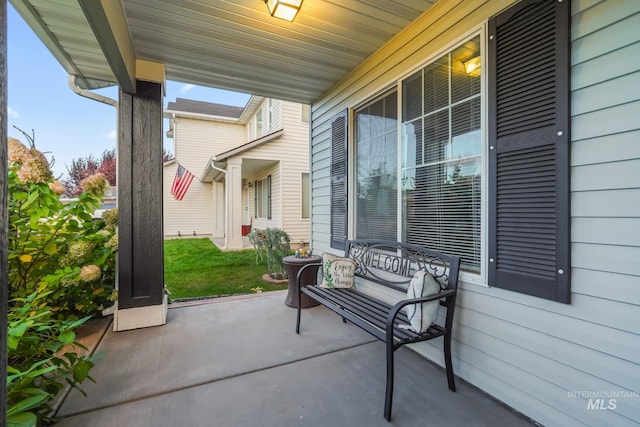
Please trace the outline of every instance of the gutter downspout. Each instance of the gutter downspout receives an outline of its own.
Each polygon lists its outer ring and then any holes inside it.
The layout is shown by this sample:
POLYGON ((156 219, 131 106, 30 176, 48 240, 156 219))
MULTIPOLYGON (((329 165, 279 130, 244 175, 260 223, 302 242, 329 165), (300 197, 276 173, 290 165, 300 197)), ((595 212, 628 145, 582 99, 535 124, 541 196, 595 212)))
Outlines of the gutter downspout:
POLYGON ((220 172, 224 174, 226 178, 227 171, 216 166, 215 165, 215 160, 211 159, 210 162, 210 166, 211 168, 220 172))
POLYGON ((68 78, 68 84, 71 90, 75 93, 81 96, 101 102, 112 106, 117 109, 118 107, 118 102, 111 98, 106 97, 78 87, 76 82, 77 76, 69 73, 68 78))
POLYGON ((228 222, 229 218, 228 217, 227 212, 229 201, 227 191, 228 193, 227 176, 227 171, 218 167, 214 164, 215 162, 213 158, 210 161, 210 166, 212 169, 222 173, 225 177, 224 181, 225 183, 225 196, 224 201, 225 199, 224 216, 224 240, 225 244, 223 249, 226 249, 228 245, 228 240, 227 242, 229 225, 228 222))
MULTIPOLYGON (((77 80, 77 76, 73 74, 68 74, 68 85, 73 92, 77 94, 86 98, 90 99, 113 106, 116 110, 117 114, 118 108, 118 101, 108 97, 91 92, 91 91, 79 88, 76 82, 77 80)), ((118 172, 117 170, 118 166, 117 157, 117 137, 116 140, 116 177, 118 172)), ((116 119, 118 122, 118 115, 116 114, 116 119)), ((118 129, 118 123, 116 123, 116 129, 118 129)))

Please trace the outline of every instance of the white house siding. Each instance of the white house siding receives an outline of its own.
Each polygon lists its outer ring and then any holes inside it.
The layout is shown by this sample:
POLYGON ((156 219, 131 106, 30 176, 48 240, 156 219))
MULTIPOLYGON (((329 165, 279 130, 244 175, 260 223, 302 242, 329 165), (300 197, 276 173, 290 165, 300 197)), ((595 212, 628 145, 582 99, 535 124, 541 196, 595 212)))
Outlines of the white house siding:
MULTIPOLYGON (((640 285, 640 143, 640 2, 619 0, 598 1, 574 0, 572 6, 572 291, 570 306, 499 289, 462 282, 455 319, 453 355, 456 374, 542 424, 552 426, 603 425, 619 426, 640 424, 640 285), (617 397, 615 409, 587 410, 588 399, 569 394, 582 391, 595 393, 636 392, 635 397, 617 397)), ((329 121, 332 116, 347 107, 354 107, 416 68, 424 60, 513 2, 469 0, 454 3, 441 1, 312 106, 312 122, 312 244, 317 252, 333 251, 329 245, 330 220, 329 177, 330 158, 329 121)), ((441 342, 423 343, 413 348, 442 365, 441 342)), ((605 394, 605 406, 610 403, 605 394)))
POLYGON ((192 183, 187 193, 182 201, 177 201, 171 194, 171 187, 177 168, 177 163, 173 163, 163 168, 163 215, 164 221, 163 228, 165 237, 192 236, 201 236, 211 237, 213 230, 213 219, 211 205, 210 201, 212 196, 212 183, 202 183, 195 179, 192 183))
POLYGON ((278 101, 280 106, 282 126, 285 130, 286 146, 281 162, 287 165, 282 170, 282 193, 284 197, 282 201, 282 208, 283 228, 286 229, 293 243, 308 243, 310 220, 302 218, 302 173, 309 173, 309 136, 308 123, 302 123, 302 110, 300 104, 282 101, 278 101))
POLYGON ((266 98, 263 104, 264 112, 263 117, 267 125, 264 130, 264 134, 268 134, 273 132, 283 127, 282 118, 283 112, 281 108, 282 101, 273 99, 270 100, 266 98), (271 102, 271 115, 270 111, 269 102, 271 102))
POLYGON ((203 120, 190 119, 177 117, 174 123, 174 151, 176 158, 176 162, 164 167, 163 190, 163 203, 164 233, 165 237, 175 237, 179 234, 193 236, 193 234, 211 237, 214 230, 214 211, 212 207, 212 183, 201 183, 198 179, 210 157, 217 153, 225 151, 243 143, 245 135, 243 126, 203 120), (177 167, 177 162, 196 176, 182 202, 175 200, 171 194, 171 186, 177 167))
MULTIPOLYGON (((272 220, 268 221, 258 218, 254 218, 253 223, 254 228, 278 227, 284 229, 289 234, 292 243, 309 242, 309 219, 302 219, 301 178, 301 173, 309 171, 309 142, 308 123, 303 123, 301 119, 301 104, 284 101, 276 101, 279 105, 274 116, 274 128, 270 128, 268 134, 283 128, 285 133, 278 139, 253 149, 243 154, 243 158, 279 161, 278 174, 278 180, 272 174, 272 196, 277 193, 278 199, 272 198, 272 220)), ((254 216, 253 193, 253 188, 250 193, 250 213, 254 216)), ((264 101, 265 109, 264 115, 268 110, 268 102, 264 101)), ((261 173, 260 178, 268 175, 270 173, 261 173)), ((247 181, 254 181, 256 177, 250 177, 247 181)))

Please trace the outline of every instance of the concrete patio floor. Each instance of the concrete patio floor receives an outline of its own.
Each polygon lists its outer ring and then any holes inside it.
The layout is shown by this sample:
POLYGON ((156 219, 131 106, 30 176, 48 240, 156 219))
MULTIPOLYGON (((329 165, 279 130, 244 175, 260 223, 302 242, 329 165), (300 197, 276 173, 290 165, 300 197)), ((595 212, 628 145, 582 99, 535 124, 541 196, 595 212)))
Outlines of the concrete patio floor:
MULTIPOLYGON (((174 426, 262 426, 266 427, 299 426, 389 426, 382 416, 385 378, 384 346, 353 325, 343 324, 340 318, 322 307, 306 308, 302 314, 301 335, 294 334, 296 310, 284 305, 285 290, 242 298, 229 298, 171 308, 165 326, 122 332, 107 331, 96 350, 103 355, 91 373, 97 383, 83 383, 87 398, 73 390, 58 411, 58 427, 87 426, 169 427, 174 426)), ((396 379, 391 426, 531 426, 536 424, 458 378, 456 393, 448 391, 443 369, 405 348, 396 352, 396 379)))

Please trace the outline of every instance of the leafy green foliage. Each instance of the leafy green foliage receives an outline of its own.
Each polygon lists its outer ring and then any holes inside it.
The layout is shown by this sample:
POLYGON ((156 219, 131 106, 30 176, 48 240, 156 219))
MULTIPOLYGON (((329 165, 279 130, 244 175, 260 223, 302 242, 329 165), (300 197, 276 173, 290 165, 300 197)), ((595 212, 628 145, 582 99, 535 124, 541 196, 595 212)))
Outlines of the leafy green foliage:
POLYGON ((10 300, 8 309, 7 342, 8 351, 7 364, 8 426, 36 426, 47 420, 51 409, 49 403, 66 384, 79 390, 79 384, 90 377, 89 372, 93 365, 93 358, 77 354, 76 329, 115 299, 115 255, 117 250, 116 213, 111 213, 106 220, 94 220, 93 214, 100 205, 107 182, 102 174, 89 177, 82 182, 83 191, 77 199, 65 204, 59 198, 64 191, 61 184, 53 179, 47 160, 34 146, 33 138, 29 137, 31 147, 27 148, 17 140, 9 137, 8 206, 9 225, 8 240, 8 271, 10 300))
POLYGON ((9 176, 10 197, 8 202, 9 218, 9 254, 8 258, 10 291, 11 297, 25 297, 35 291, 51 291, 48 300, 57 313, 92 314, 112 304, 115 279, 115 254, 117 250, 117 239, 115 227, 99 219, 94 221, 92 214, 101 204, 101 194, 94 191, 86 191, 67 204, 63 204, 56 193, 46 184, 25 184, 20 181, 14 169, 10 167, 9 176), (83 268, 90 265, 99 267, 99 275, 87 275, 83 268))
POLYGON ((10 301, 7 332, 8 338, 8 375, 7 379, 8 409, 8 425, 36 425, 39 420, 46 419, 51 409, 49 403, 63 387, 65 383, 79 389, 79 384, 86 379, 94 380, 89 376, 89 371, 93 366, 93 357, 79 356, 73 349, 73 345, 80 346, 75 341, 75 329, 84 323, 89 317, 78 319, 59 319, 46 303, 49 292, 34 292, 26 298, 15 298, 10 301))
POLYGON ((282 259, 292 253, 290 246, 290 238, 287 233, 283 230, 275 228, 268 228, 264 230, 255 229, 248 234, 249 240, 254 247, 256 252, 256 260, 264 265, 272 278, 277 279, 286 279, 287 276, 282 264, 282 259))

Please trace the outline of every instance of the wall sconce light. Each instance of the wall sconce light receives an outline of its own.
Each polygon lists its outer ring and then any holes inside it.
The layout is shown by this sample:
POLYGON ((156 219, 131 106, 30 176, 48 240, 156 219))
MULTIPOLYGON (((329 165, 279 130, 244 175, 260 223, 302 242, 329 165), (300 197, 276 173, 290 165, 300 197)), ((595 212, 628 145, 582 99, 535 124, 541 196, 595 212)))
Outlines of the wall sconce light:
POLYGON ((297 14, 300 9, 303 0, 264 0, 268 8, 270 15, 274 17, 286 20, 292 22, 295 18, 297 14))
POLYGON ((476 77, 480 75, 481 73, 481 58, 480 56, 476 56, 467 61, 463 63, 466 73, 470 75, 471 76, 476 77))

